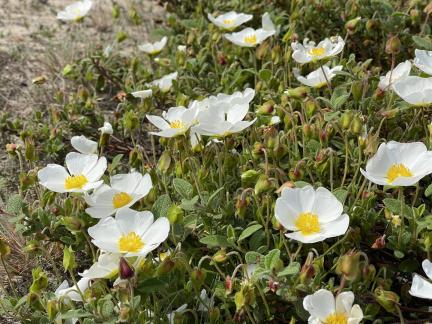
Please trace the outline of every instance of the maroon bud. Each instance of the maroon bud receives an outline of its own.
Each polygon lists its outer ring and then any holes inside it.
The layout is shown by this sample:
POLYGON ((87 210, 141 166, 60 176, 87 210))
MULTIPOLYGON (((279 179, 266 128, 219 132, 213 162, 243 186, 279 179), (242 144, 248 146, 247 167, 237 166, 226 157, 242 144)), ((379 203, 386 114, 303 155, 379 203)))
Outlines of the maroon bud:
POLYGON ((380 249, 384 248, 386 243, 385 240, 386 235, 385 234, 381 236, 376 239, 374 243, 373 243, 371 247, 374 249, 380 249))
POLYGON ((133 277, 134 275, 134 271, 133 267, 131 267, 124 257, 121 257, 120 260, 119 264, 119 268, 120 278, 124 280, 125 279, 129 279, 133 277))
POLYGON ((227 294, 230 294, 232 290, 233 282, 230 276, 228 276, 230 275, 226 276, 225 281, 225 289, 227 294))
POLYGON ((268 288, 274 293, 276 293, 277 290, 279 285, 279 282, 275 281, 271 278, 270 278, 268 282, 268 288))

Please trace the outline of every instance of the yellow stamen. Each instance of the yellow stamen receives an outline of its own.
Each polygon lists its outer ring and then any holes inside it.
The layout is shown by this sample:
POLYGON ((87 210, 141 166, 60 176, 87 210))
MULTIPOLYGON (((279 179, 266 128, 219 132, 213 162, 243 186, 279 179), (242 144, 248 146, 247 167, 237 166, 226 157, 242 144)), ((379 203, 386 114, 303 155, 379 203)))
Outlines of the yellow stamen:
POLYGON ((411 172, 404 164, 400 163, 401 164, 394 164, 388 169, 386 179, 387 177, 387 182, 390 184, 395 180, 400 177, 410 177, 414 175, 411 172))
POLYGON ((121 236, 118 242, 119 249, 121 253, 135 253, 141 250, 144 246, 144 244, 140 237, 134 232, 130 232, 130 233, 121 236))
POLYGON ((183 122, 179 120, 175 120, 170 123, 170 128, 177 129, 183 128, 184 126, 183 122))
POLYGON ((320 56, 321 56, 325 53, 325 49, 322 47, 314 47, 310 49, 309 48, 308 54, 315 57, 320 56))
POLYGON ((320 225, 318 219, 318 215, 317 215, 313 213, 300 213, 297 218, 295 222, 295 225, 298 229, 303 235, 309 235, 313 234, 321 232, 320 231, 320 225))
POLYGON ((245 43, 253 45, 256 44, 257 40, 256 35, 254 34, 252 35, 246 36, 244 39, 244 41, 245 43))
POLYGON ((227 25, 231 25, 233 22, 233 20, 231 19, 225 19, 224 21, 223 19, 223 24, 227 25))
POLYGON ((64 187, 68 190, 77 189, 82 189, 83 186, 88 183, 88 182, 87 178, 83 175, 77 175, 73 176, 68 176, 65 181, 64 187))
POLYGON ((132 201, 132 196, 125 192, 121 192, 116 194, 115 194, 112 199, 112 201, 113 207, 117 209, 123 207, 128 204, 132 201))
POLYGON ((348 319, 346 315, 341 313, 333 313, 326 318, 324 322, 326 324, 346 324, 348 323, 348 319))

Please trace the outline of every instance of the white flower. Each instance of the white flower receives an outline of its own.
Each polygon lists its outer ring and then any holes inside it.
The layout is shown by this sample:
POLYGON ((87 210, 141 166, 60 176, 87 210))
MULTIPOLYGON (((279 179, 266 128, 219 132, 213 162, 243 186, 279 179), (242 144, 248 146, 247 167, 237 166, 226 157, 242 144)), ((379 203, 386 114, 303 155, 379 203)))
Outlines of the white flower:
POLYGON ((172 312, 167 315, 168 319, 170 324, 174 324, 175 322, 175 314, 177 313, 181 314, 182 313, 186 310, 187 306, 187 304, 184 304, 172 312))
POLYGON ((177 48, 178 51, 181 52, 186 52, 186 48, 187 49, 185 45, 178 45, 177 48))
POLYGON ((144 52, 148 54, 153 55, 160 53, 167 43, 168 38, 166 36, 161 39, 161 40, 154 43, 145 43, 141 45, 138 46, 139 49, 144 52))
POLYGON ((391 87, 393 88, 394 83, 410 75, 411 67, 412 67, 411 62, 407 60, 407 61, 401 63, 396 66, 393 70, 394 71, 390 71, 384 76, 380 76, 380 81, 378 85, 379 88, 384 91, 391 87))
POLYGON ((393 89, 403 100, 413 105, 419 106, 423 106, 428 105, 432 103, 432 78, 423 78, 415 76, 407 76, 394 84, 393 89))
POLYGON ((94 154, 97 150, 97 142, 88 139, 83 135, 79 136, 73 136, 71 139, 71 144, 74 149, 83 154, 94 154))
POLYGON ((147 89, 147 90, 136 91, 131 93, 132 96, 136 98, 140 98, 144 99, 148 98, 152 96, 152 91, 151 89, 147 89))
POLYGON ((187 108, 181 106, 169 108, 167 112, 163 112, 163 118, 158 116, 150 115, 146 116, 149 121, 154 125, 162 131, 156 132, 149 132, 151 134, 163 137, 173 137, 185 134, 189 129, 196 121, 198 111, 197 106, 187 108))
POLYGON ((429 51, 416 49, 415 52, 414 65, 422 71, 430 75, 432 75, 432 51, 429 51))
MULTIPOLYGON (((411 287, 409 291, 411 295, 416 297, 428 299, 432 299, 432 283, 418 274, 414 274, 414 275, 411 287)), ((432 279, 432 264, 429 260, 425 259, 422 263, 422 267, 425 273, 429 279, 432 279)))
POLYGON ((77 21, 83 18, 90 10, 93 4, 94 3, 90 0, 82 0, 84 1, 79 1, 71 4, 65 7, 66 8, 62 11, 58 12, 57 16, 57 20, 58 19, 66 21, 77 21))
POLYGON ((103 127, 102 127, 98 129, 102 134, 106 134, 111 135, 113 134, 113 130, 112 125, 108 122, 104 122, 103 127))
POLYGON ((155 221, 152 213, 148 211, 138 212, 128 208, 124 208, 118 211, 115 218, 111 217, 104 218, 97 224, 88 229, 88 233, 92 238, 92 242, 103 251, 114 253, 119 253, 123 254, 127 257, 132 256, 145 256, 150 252, 158 247, 167 238, 170 227, 167 217, 160 217, 155 221))
POLYGON ((276 33, 276 29, 273 23, 270 18, 268 13, 265 13, 262 18, 262 28, 256 30, 252 28, 246 28, 239 32, 235 32, 230 34, 223 34, 226 39, 239 46, 248 47, 254 47, 259 44, 260 44, 266 39, 276 33))
POLYGON ((198 309, 198 311, 207 312, 208 312, 208 310, 214 307, 214 297, 208 297, 207 293, 205 289, 202 289, 200 295, 200 299, 198 309))
POLYGON ((321 68, 319 68, 314 71, 310 73, 305 77, 301 76, 298 69, 293 69, 293 73, 297 80, 303 84, 312 87, 316 88, 320 88, 327 85, 327 80, 329 81, 336 76, 335 72, 341 71, 343 67, 339 65, 331 69, 326 65, 321 68), (324 69, 324 74, 323 72, 324 69))
POLYGON ((287 229, 294 232, 286 234, 287 237, 304 243, 313 243, 344 234, 347 230, 349 225, 349 219, 348 215, 343 213, 343 206, 335 196, 330 191, 325 188, 321 187, 316 190, 311 186, 306 186, 302 188, 283 188, 281 197, 276 200, 275 215, 278 221, 287 229))
POLYGON ((97 262, 96 262, 88 269, 83 271, 80 276, 91 279, 106 278, 111 278, 118 274, 119 267, 119 263, 121 254, 113 253, 102 253, 99 257, 97 262))
POLYGON ((389 141, 391 142, 381 144, 377 152, 367 163, 365 172, 362 168, 361 173, 369 180, 374 183, 380 185, 405 186, 410 186, 414 185, 421 179, 432 172, 432 152, 427 150, 426 146, 422 142, 404 143, 389 141))
POLYGON ((221 94, 209 98, 205 101, 201 102, 201 106, 198 115, 198 125, 193 127, 196 132, 201 135, 214 136, 225 136, 242 131, 254 123, 257 120, 247 121, 243 120, 249 110, 249 105, 255 94, 253 89, 248 88, 243 92, 237 92, 231 95, 221 94))
POLYGON ((40 184, 52 191, 61 193, 68 192, 85 192, 98 187, 104 182, 100 179, 106 170, 107 162, 105 157, 98 158, 98 156, 94 154, 83 154, 75 152, 72 152, 67 154, 65 162, 67 169, 60 165, 54 164, 49 164, 38 172, 38 176, 40 184))
POLYGON ((340 293, 335 299, 331 292, 325 289, 321 289, 311 295, 306 296, 303 301, 303 306, 310 314, 308 321, 308 323, 315 324, 338 324, 342 323, 353 324, 359 324, 363 318, 363 313, 359 305, 353 305, 354 299, 354 295, 351 291, 340 293))
POLYGON ((319 60, 337 55, 343 50, 345 43, 341 37, 337 36, 338 37, 327 38, 322 41, 317 45, 313 41, 309 41, 309 39, 304 39, 303 44, 296 42, 292 43, 291 46, 293 50, 292 56, 294 60, 301 64, 319 60))
POLYGON ((95 218, 102 218, 107 217, 113 214, 118 210, 126 208, 131 206, 139 200, 146 196, 152 188, 152 182, 149 174, 142 175, 140 172, 133 172, 128 174, 119 174, 112 176, 110 180, 111 186, 106 185, 102 185, 89 196, 85 196, 85 200, 90 207, 85 210, 91 216, 95 218))
POLYGON ((176 72, 166 75, 159 79, 155 80, 150 83, 150 85, 158 87, 162 92, 167 92, 171 89, 172 85, 172 81, 177 79, 178 73, 179 72, 176 72))
POLYGON ((75 286, 69 287, 68 283, 65 279, 61 284, 55 291, 55 296, 58 298, 65 297, 69 298, 74 301, 82 301, 81 295, 80 294, 77 288, 78 287, 81 292, 82 293, 83 293, 88 289, 91 278, 82 278, 77 282, 77 286, 75 286))
POLYGON ((251 15, 242 13, 238 13, 234 11, 230 11, 215 18, 214 16, 209 13, 208 18, 213 24, 222 29, 228 30, 230 31, 235 29, 235 28, 252 19, 254 17, 251 15))
POLYGON ((269 125, 276 125, 280 123, 281 121, 280 117, 276 115, 274 116, 272 116, 270 120, 269 125))

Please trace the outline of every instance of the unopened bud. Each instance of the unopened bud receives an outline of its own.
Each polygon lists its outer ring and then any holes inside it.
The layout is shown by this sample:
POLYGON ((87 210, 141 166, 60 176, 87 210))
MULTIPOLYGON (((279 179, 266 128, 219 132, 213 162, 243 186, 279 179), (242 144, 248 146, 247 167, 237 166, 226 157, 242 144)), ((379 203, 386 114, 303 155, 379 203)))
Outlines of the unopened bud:
POLYGON ((267 175, 261 175, 258 179, 258 180, 255 186, 255 194, 258 195, 265 192, 271 191, 273 187, 272 183, 269 179, 267 175))
POLYGON ((226 254, 226 250, 223 248, 219 250, 213 255, 212 260, 216 263, 224 263, 228 258, 226 254))
POLYGON ((396 36, 392 36, 387 40, 385 50, 387 54, 398 54, 400 51, 401 47, 401 43, 400 39, 396 36))
POLYGON ((356 279, 359 273, 359 266, 360 254, 357 252, 348 252, 348 253, 344 255, 339 259, 336 271, 339 274, 343 274, 347 280, 352 280, 356 279))
POLYGON ((168 210, 167 215, 168 221, 169 219, 170 224, 174 224, 182 221, 184 214, 184 212, 182 208, 176 205, 172 205, 168 210))
POLYGON ((361 17, 357 17, 355 18, 350 20, 345 24, 345 28, 346 28, 348 32, 352 34, 355 31, 356 27, 361 20, 361 17))
POLYGON ((130 266, 126 259, 123 257, 121 257, 119 263, 119 274, 120 278, 124 280, 132 278, 134 275, 134 270, 132 266, 130 266))
POLYGON ((285 92, 289 97, 297 99, 301 99, 305 98, 308 94, 309 92, 309 88, 302 86, 300 87, 288 89, 285 92))
POLYGON ((374 292, 374 296, 378 303, 388 312, 392 313, 396 311, 396 306, 399 302, 399 296, 395 293, 391 291, 384 290, 380 288, 376 288, 374 292))

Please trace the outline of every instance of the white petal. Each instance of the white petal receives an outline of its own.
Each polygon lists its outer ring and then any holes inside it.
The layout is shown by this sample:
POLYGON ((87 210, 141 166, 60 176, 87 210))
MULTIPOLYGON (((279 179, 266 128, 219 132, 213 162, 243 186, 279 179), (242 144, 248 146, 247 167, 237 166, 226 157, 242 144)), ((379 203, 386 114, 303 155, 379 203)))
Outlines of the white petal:
POLYGON ((79 152, 85 154, 92 154, 96 152, 97 150, 97 142, 88 139, 83 135, 79 136, 73 136, 71 139, 71 146, 79 152))
POLYGON ((417 274, 414 274, 411 287, 409 291, 411 295, 416 297, 428 299, 432 299, 432 283, 431 283, 417 274))
POLYGON ((308 311, 312 316, 318 318, 323 321, 330 315, 335 312, 335 300, 332 293, 325 289, 321 289, 311 295, 306 296, 303 301, 303 305, 304 309, 308 311))
POLYGON ((67 168, 71 175, 87 175, 91 169, 95 166, 98 160, 98 156, 95 154, 83 154, 75 152, 71 152, 66 155, 65 161, 67 168))
POLYGON ((48 164, 46 167, 38 171, 38 176, 40 184, 45 187, 52 191, 61 193, 68 192, 65 188, 65 180, 69 175, 64 167, 56 164, 48 164))

